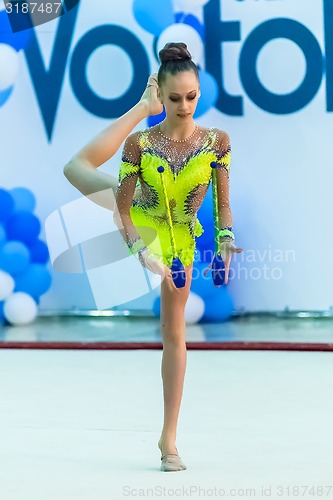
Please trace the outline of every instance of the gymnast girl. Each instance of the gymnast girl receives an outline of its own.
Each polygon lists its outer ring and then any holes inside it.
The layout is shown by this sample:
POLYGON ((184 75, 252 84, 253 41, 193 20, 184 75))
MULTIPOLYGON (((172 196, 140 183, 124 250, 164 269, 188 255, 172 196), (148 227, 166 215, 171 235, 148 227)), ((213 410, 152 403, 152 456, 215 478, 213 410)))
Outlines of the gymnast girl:
POLYGON ((227 281, 232 254, 242 252, 234 243, 233 222, 229 201, 229 175, 231 152, 229 134, 223 130, 198 126, 193 117, 201 93, 197 66, 193 61, 186 45, 181 42, 170 42, 159 52, 160 64, 158 72, 150 76, 140 101, 115 121, 76 154, 64 167, 64 175, 85 196, 100 195, 98 203, 113 211, 115 221, 131 253, 136 256, 144 267, 161 276, 161 304, 160 323, 163 348, 161 371, 163 385, 164 421, 158 445, 161 453, 160 470, 165 471, 181 471, 186 469, 176 446, 177 426, 183 391, 187 356, 184 311, 190 289, 196 240, 203 232, 197 213, 203 201, 212 177, 212 161, 216 166, 217 198, 218 202, 219 250, 225 265, 225 285, 227 281), (99 171, 98 167, 115 155, 124 141, 118 178, 99 171), (185 286, 180 287, 175 285, 171 268, 175 249, 184 269, 185 286), (133 133, 134 128, 148 116, 160 114, 165 109, 165 119, 157 125, 133 133), (152 230, 156 237, 151 239, 152 230))

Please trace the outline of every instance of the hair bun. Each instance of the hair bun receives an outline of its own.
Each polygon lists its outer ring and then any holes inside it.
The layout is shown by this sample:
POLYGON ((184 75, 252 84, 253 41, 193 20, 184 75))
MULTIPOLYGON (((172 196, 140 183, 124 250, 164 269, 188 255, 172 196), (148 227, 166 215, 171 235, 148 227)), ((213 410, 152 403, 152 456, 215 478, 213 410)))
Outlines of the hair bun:
POLYGON ((162 64, 168 61, 175 60, 191 60, 192 56, 188 50, 186 44, 182 42, 170 42, 165 45, 164 48, 159 51, 159 57, 162 64))

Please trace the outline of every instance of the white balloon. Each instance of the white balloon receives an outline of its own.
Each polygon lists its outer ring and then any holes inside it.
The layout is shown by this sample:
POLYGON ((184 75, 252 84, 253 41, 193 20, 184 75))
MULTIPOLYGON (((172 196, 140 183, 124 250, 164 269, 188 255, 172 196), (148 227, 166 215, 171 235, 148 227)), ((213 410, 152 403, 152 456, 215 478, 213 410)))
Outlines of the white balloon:
POLYGON ((205 304, 202 298, 198 295, 190 291, 188 299, 185 308, 185 320, 186 324, 193 324, 197 323, 201 319, 204 314, 205 304))
POLYGON ((35 319, 37 315, 37 305, 34 299, 29 295, 23 292, 18 292, 13 294, 5 301, 4 306, 4 315, 8 322, 14 325, 22 325, 31 323, 35 319))
POLYGON ((176 23, 166 28, 160 35, 158 41, 157 46, 158 52, 162 49, 166 43, 173 42, 182 42, 186 43, 188 49, 191 54, 193 61, 197 64, 201 64, 203 57, 203 43, 202 39, 197 31, 192 27, 183 23, 176 23))
POLYGON ((200 8, 207 4, 209 0, 173 0, 174 9, 177 11, 183 11, 187 13, 200 8))
POLYGON ((1 270, 0 271, 0 301, 6 300, 12 293, 14 289, 15 285, 14 279, 13 279, 11 275, 1 270))
POLYGON ((19 56, 16 50, 12 47, 6 44, 0 43, 0 91, 4 90, 12 86, 15 82, 18 73, 19 67, 19 56))

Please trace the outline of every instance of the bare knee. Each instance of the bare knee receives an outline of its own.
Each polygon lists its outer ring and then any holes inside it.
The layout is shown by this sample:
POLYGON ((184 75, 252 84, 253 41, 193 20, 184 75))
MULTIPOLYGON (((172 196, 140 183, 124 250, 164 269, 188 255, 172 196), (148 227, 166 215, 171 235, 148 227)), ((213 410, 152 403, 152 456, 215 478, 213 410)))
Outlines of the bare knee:
POLYGON ((162 314, 161 319, 161 331, 164 344, 171 346, 179 346, 185 344, 185 325, 184 312, 183 308, 178 307, 176 312, 175 310, 171 311, 169 315, 167 314, 162 314))
POLYGON ((170 347, 183 347, 185 344, 185 333, 183 329, 176 328, 168 328, 168 326, 162 328, 162 335, 163 345, 170 347))

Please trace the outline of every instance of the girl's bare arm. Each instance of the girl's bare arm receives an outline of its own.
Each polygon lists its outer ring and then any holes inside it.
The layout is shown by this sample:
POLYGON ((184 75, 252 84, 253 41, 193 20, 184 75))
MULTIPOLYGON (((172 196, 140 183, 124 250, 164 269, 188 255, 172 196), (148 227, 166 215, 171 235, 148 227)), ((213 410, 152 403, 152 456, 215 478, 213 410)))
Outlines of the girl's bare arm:
POLYGON ((112 210, 114 209, 115 195, 117 188, 117 180, 114 176, 98 171, 97 168, 115 155, 122 143, 140 121, 150 115, 154 115, 158 114, 163 110, 163 106, 157 97, 156 88, 158 75, 154 74, 149 77, 146 88, 139 102, 123 115, 103 131, 94 139, 80 150, 64 167, 64 173, 68 180, 83 194, 92 198, 94 202, 112 210))
POLYGON ((64 167, 64 174, 69 181, 73 185, 83 194, 91 197, 93 201, 113 211, 115 199, 114 197, 117 187, 117 178, 113 176, 97 170, 98 167, 114 156, 125 139, 139 122, 147 117, 147 107, 145 103, 141 101, 133 107, 103 131, 94 139, 80 150, 64 167))

